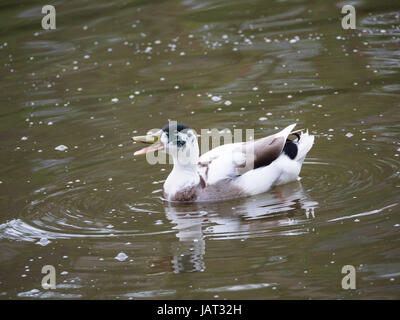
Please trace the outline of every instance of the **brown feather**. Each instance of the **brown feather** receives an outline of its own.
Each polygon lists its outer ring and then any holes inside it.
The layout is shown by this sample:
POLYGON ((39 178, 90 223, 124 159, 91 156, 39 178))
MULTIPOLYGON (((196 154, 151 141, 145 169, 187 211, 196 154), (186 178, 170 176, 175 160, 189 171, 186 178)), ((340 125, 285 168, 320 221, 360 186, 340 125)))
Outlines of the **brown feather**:
POLYGON ((261 167, 266 166, 270 164, 279 157, 282 152, 285 145, 285 141, 284 137, 266 137, 268 138, 258 140, 254 142, 254 169, 261 167))

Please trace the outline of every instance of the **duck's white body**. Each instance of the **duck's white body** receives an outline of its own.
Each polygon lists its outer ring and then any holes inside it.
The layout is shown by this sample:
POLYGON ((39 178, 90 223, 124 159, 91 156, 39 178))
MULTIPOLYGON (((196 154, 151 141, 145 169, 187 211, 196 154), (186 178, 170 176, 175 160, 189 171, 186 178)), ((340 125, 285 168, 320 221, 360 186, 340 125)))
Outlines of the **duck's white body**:
POLYGON ((298 178, 304 158, 313 145, 314 137, 307 132, 302 134, 296 142, 286 139, 296 125, 292 124, 277 134, 249 142, 228 144, 215 148, 199 157, 197 140, 191 148, 197 149, 190 155, 192 161, 188 161, 183 164, 173 155, 174 166, 164 185, 164 197, 170 201, 183 201, 188 202, 213 201, 254 195, 268 191, 274 186, 294 181, 298 178))

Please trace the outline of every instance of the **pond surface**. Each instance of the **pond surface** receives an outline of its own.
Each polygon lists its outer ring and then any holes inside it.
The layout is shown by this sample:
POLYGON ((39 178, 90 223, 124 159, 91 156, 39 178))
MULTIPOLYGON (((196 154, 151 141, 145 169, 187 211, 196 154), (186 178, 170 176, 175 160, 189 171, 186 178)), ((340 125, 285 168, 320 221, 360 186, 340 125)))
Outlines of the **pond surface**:
POLYGON ((400 299, 400 3, 396 0, 367 0, 353 1, 357 14, 357 30, 342 30, 341 23, 343 2, 294 0, 280 1, 126 1, 72 1, 54 2, 57 12, 57 30, 41 30, 43 1, 2 1, 0 19, 0 298, 165 299, 400 299), (271 134, 296 121, 298 128, 307 128, 317 137, 303 167, 300 181, 275 188, 268 193, 254 197, 212 204, 186 205, 170 204, 162 200, 162 185, 171 169, 171 165, 149 165, 144 158, 132 156, 139 146, 131 143, 130 137, 164 125, 171 119, 199 130, 203 128, 254 129, 256 138, 271 134), (43 265, 53 265, 57 273, 55 290, 44 290, 41 285, 43 265), (356 290, 342 290, 343 265, 353 265, 357 272, 356 290))

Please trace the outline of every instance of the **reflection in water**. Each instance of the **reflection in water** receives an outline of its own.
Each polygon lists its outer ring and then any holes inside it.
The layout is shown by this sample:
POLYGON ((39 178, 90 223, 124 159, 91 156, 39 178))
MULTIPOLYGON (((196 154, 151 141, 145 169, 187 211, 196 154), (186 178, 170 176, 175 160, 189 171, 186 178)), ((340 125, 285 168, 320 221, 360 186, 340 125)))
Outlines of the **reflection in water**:
POLYGON ((174 273, 201 271, 205 270, 204 256, 206 251, 206 238, 218 240, 243 239, 268 235, 269 233, 287 235, 295 234, 303 231, 299 230, 288 231, 279 228, 283 226, 292 226, 304 221, 300 218, 311 219, 315 217, 315 210, 318 206, 317 202, 310 199, 304 190, 300 182, 297 182, 275 188, 271 193, 266 193, 255 197, 217 203, 191 204, 169 204, 165 206, 167 218, 176 226, 172 228, 177 230, 178 243, 172 243, 173 258, 172 262, 174 273))

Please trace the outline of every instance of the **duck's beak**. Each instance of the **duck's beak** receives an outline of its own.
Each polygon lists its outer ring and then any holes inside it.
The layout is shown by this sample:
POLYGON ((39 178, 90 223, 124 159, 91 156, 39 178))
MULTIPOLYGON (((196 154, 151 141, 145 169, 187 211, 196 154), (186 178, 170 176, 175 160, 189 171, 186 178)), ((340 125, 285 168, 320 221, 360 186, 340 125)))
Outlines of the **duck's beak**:
POLYGON ((148 144, 152 144, 151 146, 143 148, 135 152, 134 155, 140 155, 145 154, 149 152, 154 152, 154 151, 163 149, 163 145, 159 142, 162 132, 162 130, 152 134, 148 134, 143 136, 140 136, 132 137, 132 141, 137 142, 145 143, 148 144))

